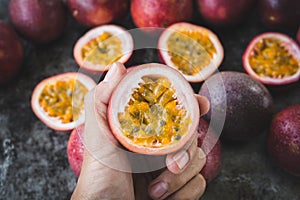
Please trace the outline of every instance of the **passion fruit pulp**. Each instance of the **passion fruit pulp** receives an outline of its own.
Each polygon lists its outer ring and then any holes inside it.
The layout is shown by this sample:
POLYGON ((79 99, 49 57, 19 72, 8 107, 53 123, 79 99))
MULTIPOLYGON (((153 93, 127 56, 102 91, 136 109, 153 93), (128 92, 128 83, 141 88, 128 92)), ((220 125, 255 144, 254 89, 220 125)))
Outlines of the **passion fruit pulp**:
POLYGON ((184 146, 195 133, 198 123, 195 119, 199 119, 199 107, 195 96, 191 87, 177 71, 165 65, 153 63, 138 66, 129 71, 121 81, 113 93, 108 108, 108 119, 112 132, 122 145, 131 151, 142 154, 157 155, 167 154, 178 150, 184 146))
POLYGON ((243 62, 244 68, 249 75, 255 79, 265 84, 272 85, 282 85, 298 81, 300 77, 300 49, 297 43, 293 39, 286 35, 279 33, 265 33, 256 37, 251 41, 246 50, 243 56, 243 62))
POLYGON ((23 58, 23 48, 20 40, 18 36, 7 24, 0 20, 0 85, 5 84, 6 84, 12 80, 18 73, 20 71, 23 58))
POLYGON ((162 34, 159 39, 158 47, 160 56, 164 63, 176 69, 190 82, 200 82, 204 80, 210 76, 220 65, 223 59, 223 48, 218 38, 214 33, 207 29, 203 27, 187 23, 176 23, 167 28, 162 34))
POLYGON ((87 92, 93 88, 96 84, 91 78, 83 74, 72 72, 54 76, 46 79, 39 83, 35 88, 32 94, 31 105, 34 112, 38 118, 42 121, 49 127, 57 131, 67 131, 71 130, 79 124, 83 123, 84 119, 84 97, 87 92))
POLYGON ((133 49, 133 40, 131 35, 123 28, 119 26, 115 25, 104 25, 94 28, 89 31, 78 40, 75 45, 73 53, 76 61, 80 67, 88 71, 95 72, 100 72, 107 71, 109 66, 114 62, 118 62, 125 63, 130 57, 132 53, 133 49))

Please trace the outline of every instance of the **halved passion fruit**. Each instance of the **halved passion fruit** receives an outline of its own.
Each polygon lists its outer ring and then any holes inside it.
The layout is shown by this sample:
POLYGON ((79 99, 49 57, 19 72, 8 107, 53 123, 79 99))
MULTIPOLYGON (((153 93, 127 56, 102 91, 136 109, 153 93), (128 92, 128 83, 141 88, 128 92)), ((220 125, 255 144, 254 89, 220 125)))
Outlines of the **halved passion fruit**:
POLYGON ((42 121, 49 127, 57 131, 67 131, 71 130, 80 124, 84 123, 84 97, 88 91, 97 86, 93 79, 83 74, 74 72, 70 72, 50 77, 44 80, 37 85, 32 93, 31 106, 34 112, 38 118, 42 121))
POLYGON ((133 40, 131 35, 123 28, 119 26, 113 25, 103 25, 92 29, 80 38, 75 45, 73 54, 76 61, 79 66, 89 71, 96 72, 102 72, 108 70, 108 66, 114 62, 118 62, 125 63, 130 57, 132 53, 133 49, 133 40))
POLYGON ((265 84, 272 85, 282 85, 298 81, 300 77, 300 49, 297 43, 293 39, 288 36, 284 34, 278 33, 265 33, 258 36, 253 39, 248 46, 243 56, 243 62, 244 68, 249 75, 255 79, 265 84))
POLYGON ((199 106, 193 91, 190 85, 179 72, 165 65, 154 63, 137 66, 129 71, 121 81, 113 93, 108 108, 108 117, 111 130, 120 143, 128 149, 134 152, 151 155, 161 155, 170 153, 178 150, 186 144, 196 132, 199 120, 199 106))
POLYGON ((176 23, 167 28, 162 34, 159 39, 158 46, 160 55, 163 62, 181 72, 186 79, 190 82, 200 82, 204 80, 210 76, 220 65, 223 59, 223 54, 224 54, 222 45, 217 36, 211 31, 206 28, 199 26, 187 23, 176 23))

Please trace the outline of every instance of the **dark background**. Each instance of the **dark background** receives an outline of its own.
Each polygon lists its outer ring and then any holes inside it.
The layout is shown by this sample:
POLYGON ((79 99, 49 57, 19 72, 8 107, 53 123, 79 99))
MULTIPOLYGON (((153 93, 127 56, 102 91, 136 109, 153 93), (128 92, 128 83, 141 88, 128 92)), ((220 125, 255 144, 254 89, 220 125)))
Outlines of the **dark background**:
MULTIPOLYGON (((68 23, 62 38, 46 46, 35 46, 23 40, 25 57, 22 70, 18 78, 8 86, 0 89, 0 199, 69 199, 76 184, 76 178, 69 167, 66 150, 69 134, 56 132, 48 128, 36 118, 31 109, 30 104, 31 94, 36 84, 47 77, 64 72, 78 71, 78 67, 72 56, 73 46, 77 39, 89 29, 80 25, 69 16, 68 23)), ((265 140, 267 132, 247 143, 241 144, 223 143, 223 166, 218 178, 208 185, 207 190, 202 199, 300 199, 300 180, 285 173, 274 164, 267 154, 265 140)), ((224 71, 232 70, 237 71, 243 71, 241 57, 249 41, 257 34, 271 30, 261 25, 255 11, 240 26, 225 30, 212 28, 220 38, 225 50, 225 58, 219 70, 224 71)), ((300 82, 290 86, 271 89, 271 93, 274 98, 274 114, 286 107, 293 104, 300 103, 300 82)), ((130 66, 134 64, 158 61, 156 52, 151 50, 136 52, 126 65, 130 66)), ((0 0, 0 19, 8 21, 7 12, 8 0, 0 0)), ((129 29, 135 27, 128 15, 124 20, 118 23, 129 29)), ((283 31, 295 39, 296 31, 283 31)), ((201 84, 193 84, 194 89, 197 93, 201 84)), ((196 24, 203 24, 199 19, 196 24)))

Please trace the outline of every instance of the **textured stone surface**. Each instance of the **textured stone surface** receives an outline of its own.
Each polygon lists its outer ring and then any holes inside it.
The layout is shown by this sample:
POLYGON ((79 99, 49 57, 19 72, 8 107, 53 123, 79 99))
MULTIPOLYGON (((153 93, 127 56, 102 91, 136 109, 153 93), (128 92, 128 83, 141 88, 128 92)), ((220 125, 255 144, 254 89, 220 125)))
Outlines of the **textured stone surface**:
MULTIPOLYGON (((71 171, 68 165, 66 147, 69 134, 55 132, 48 128, 35 117, 30 107, 31 92, 37 83, 46 77, 59 73, 79 70, 72 56, 72 47, 76 41, 87 29, 69 18, 68 25, 62 38, 46 46, 36 47, 24 41, 26 53, 22 71, 15 82, 4 88, 0 88, 0 199, 69 199, 76 183, 76 178, 71 171)), ((267 154, 265 144, 266 132, 263 135, 248 143, 240 144, 223 143, 223 154, 224 162, 222 170, 218 178, 209 185, 203 199, 300 199, 300 180, 287 174, 272 163, 267 154)), ((243 71, 241 57, 246 46, 252 37, 262 32, 268 31, 250 16, 247 22, 237 28, 227 30, 213 29, 220 37, 225 49, 225 59, 220 69, 227 70, 243 71)), ((271 89, 275 102, 274 114, 289 105, 300 103, 300 82, 288 88, 271 89)), ((157 53, 151 50, 138 51, 129 62, 128 66, 135 64, 149 62, 158 62, 157 53)), ((7 20, 7 0, 0 0, 0 19, 7 20)), ((128 16, 121 24, 128 28, 134 27, 128 16)), ((192 84, 196 92, 200 88, 200 84, 192 84)), ((294 38, 297 31, 287 33, 294 38)))

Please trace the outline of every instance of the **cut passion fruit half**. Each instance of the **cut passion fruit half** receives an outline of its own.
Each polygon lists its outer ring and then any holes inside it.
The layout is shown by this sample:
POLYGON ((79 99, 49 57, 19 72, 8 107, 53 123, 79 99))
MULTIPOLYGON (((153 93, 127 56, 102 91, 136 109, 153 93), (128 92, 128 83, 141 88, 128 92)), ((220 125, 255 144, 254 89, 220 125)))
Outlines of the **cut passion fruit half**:
POLYGON ((130 57, 132 53, 133 49, 133 41, 132 37, 124 28, 114 25, 104 25, 92 29, 80 38, 75 45, 74 50, 74 57, 79 66, 89 71, 96 72, 100 72, 107 71, 109 66, 114 62, 118 62, 125 63, 130 57))
POLYGON ((272 85, 282 85, 298 81, 300 77, 300 48, 294 40, 288 36, 280 33, 265 33, 256 37, 251 41, 246 50, 243 56, 243 62, 244 68, 249 75, 259 81, 265 84, 272 85))
POLYGON ((186 79, 190 82, 200 82, 204 80, 210 76, 220 65, 223 59, 223 54, 224 54, 222 45, 217 36, 211 31, 206 28, 199 26, 187 23, 176 23, 167 28, 162 34, 159 39, 158 46, 160 55, 163 62, 181 72, 186 79))
POLYGON ((49 127, 57 131, 67 131, 71 130, 80 124, 84 123, 84 97, 88 91, 95 87, 96 83, 89 77, 83 74, 78 73, 74 72, 70 72, 50 77, 44 80, 37 85, 32 93, 31 106, 34 112, 38 118, 42 121, 49 127))
POLYGON ((196 132, 199 118, 199 108, 197 100, 191 87, 181 74, 175 70, 165 65, 153 63, 138 66, 129 71, 121 81, 113 93, 109 104, 108 113, 109 124, 113 133, 122 145, 131 151, 143 154, 156 155, 161 155, 170 153, 178 150, 186 144, 196 132))

